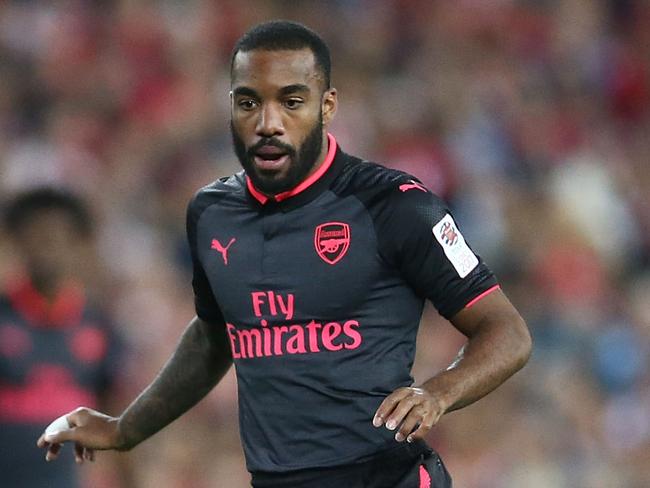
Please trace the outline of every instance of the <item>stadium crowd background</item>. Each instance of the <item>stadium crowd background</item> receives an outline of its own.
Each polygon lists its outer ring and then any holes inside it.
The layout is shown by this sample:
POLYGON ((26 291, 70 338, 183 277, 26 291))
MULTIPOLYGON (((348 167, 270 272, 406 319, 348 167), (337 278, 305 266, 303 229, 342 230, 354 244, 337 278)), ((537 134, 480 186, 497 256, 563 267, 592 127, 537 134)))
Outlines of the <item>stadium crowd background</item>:
MULTIPOLYGON (((179 334, 193 314, 189 262, 184 233, 185 206, 196 189, 239 168, 230 146, 228 84, 229 56, 234 40, 252 24, 274 17, 302 21, 322 34, 333 51, 333 85, 339 88, 340 109, 332 131, 346 151, 412 172, 451 203, 466 237, 497 273, 504 288, 529 323, 535 338, 534 356, 523 372, 480 403, 444 418, 429 440, 442 454, 459 488, 650 487, 650 30, 650 5, 642 0, 465 0, 207 1, 17 1, 0 1, 0 198, 44 182, 74 189, 89 199, 99 223, 97 262, 81 266, 97 295, 117 323, 127 351, 121 370, 122 406, 149 382, 173 349, 179 334)), ((177 488, 248 487, 238 435, 235 383, 231 373, 208 399, 154 438, 127 455, 140 486, 177 488)), ((450 362, 462 339, 431 310, 427 310, 428 325, 422 328, 415 375, 421 379, 450 362)), ((89 488, 117 487, 115 475, 101 463, 102 455, 94 465, 82 468, 89 488)), ((0 238, 0 280, 13 273, 12 255, 0 238)))

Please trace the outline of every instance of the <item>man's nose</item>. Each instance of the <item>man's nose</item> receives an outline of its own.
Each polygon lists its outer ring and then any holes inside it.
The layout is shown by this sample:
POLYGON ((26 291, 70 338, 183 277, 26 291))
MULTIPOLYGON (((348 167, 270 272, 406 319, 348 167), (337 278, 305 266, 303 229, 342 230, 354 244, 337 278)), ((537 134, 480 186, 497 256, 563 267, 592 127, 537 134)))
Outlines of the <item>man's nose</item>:
POLYGON ((257 135, 264 137, 270 137, 284 134, 284 130, 280 108, 275 107, 271 104, 268 104, 260 111, 257 123, 256 130, 257 135))

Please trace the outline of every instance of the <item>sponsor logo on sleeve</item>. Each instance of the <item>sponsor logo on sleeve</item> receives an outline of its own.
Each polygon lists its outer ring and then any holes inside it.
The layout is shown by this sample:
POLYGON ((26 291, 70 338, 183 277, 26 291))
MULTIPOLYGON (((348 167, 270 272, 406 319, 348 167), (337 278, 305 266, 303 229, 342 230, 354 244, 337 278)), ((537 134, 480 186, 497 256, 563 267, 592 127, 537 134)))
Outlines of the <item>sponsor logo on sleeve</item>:
POLYGON ((463 278, 469 274, 479 263, 478 259, 468 246, 450 214, 446 214, 432 229, 433 235, 441 246, 447 258, 454 267, 460 277, 463 278))

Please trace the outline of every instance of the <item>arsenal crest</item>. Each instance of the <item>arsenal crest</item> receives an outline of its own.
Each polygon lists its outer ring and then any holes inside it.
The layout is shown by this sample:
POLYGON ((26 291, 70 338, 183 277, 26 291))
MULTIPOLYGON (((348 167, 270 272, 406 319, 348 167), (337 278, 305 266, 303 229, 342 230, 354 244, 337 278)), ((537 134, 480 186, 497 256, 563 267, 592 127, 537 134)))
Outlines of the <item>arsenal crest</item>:
POLYGON ((350 243, 350 228, 348 224, 340 222, 328 222, 317 226, 315 230, 314 243, 317 254, 328 264, 333 265, 342 259, 348 250, 350 243))

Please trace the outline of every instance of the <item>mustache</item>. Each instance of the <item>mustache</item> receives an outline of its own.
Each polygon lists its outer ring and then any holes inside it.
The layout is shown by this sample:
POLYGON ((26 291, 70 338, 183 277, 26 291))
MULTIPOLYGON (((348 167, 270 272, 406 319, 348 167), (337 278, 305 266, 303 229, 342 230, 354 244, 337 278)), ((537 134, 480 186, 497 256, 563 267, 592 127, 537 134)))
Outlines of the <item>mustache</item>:
POLYGON ((250 156, 254 156, 257 151, 261 148, 265 146, 270 146, 275 147, 284 151, 290 155, 295 155, 295 151, 294 147, 288 144, 282 142, 273 137, 266 137, 261 139, 247 150, 247 154, 250 156))

